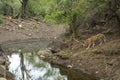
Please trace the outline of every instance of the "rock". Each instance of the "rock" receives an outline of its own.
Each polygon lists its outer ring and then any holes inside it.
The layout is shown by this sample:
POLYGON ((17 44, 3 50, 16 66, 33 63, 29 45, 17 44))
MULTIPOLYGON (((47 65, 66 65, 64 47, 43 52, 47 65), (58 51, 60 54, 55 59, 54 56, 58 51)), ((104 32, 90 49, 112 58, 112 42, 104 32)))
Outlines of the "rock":
POLYGON ((117 59, 113 59, 110 61, 106 63, 110 65, 117 64, 117 59))
POLYGON ((64 50, 62 49, 69 47, 63 42, 58 40, 54 40, 48 45, 48 49, 54 54, 54 53, 58 53, 60 50, 64 50))
POLYGON ((100 72, 98 71, 94 72, 97 74, 100 72))
POLYGON ((28 36, 32 36, 31 32, 30 34, 29 32, 28 36))
POLYGON ((68 68, 72 68, 73 66, 73 64, 69 65, 67 65, 68 68))
POLYGON ((10 63, 7 56, 3 50, 0 44, 0 65, 5 65, 6 63, 7 68, 10 63))
POLYGON ((22 24, 19 24, 18 27, 22 28, 23 27, 22 24))
POLYGON ((45 56, 44 55, 40 55, 41 58, 45 58, 45 56))
POLYGON ((0 65, 4 65, 5 63, 5 59, 4 58, 0 56, 0 65))
POLYGON ((0 80, 15 80, 15 76, 11 73, 7 69, 6 72, 5 71, 3 66, 0 66, 0 80), (3 76, 5 76, 5 74, 3 74, 7 72, 7 75, 5 79, 3 76), (7 79, 6 79, 7 78, 7 79))
POLYGON ((6 78, 0 77, 0 80, 8 80, 6 78))
POLYGON ((0 65, 3 65, 5 62, 5 60, 2 47, 1 46, 0 44, 0 65))
MULTIPOLYGON (((4 66, 1 66, 0 64, 0 74, 2 77, 5 76, 4 72, 6 71, 4 66)), ((0 80, 1 80, 1 79, 0 78, 0 80)))
POLYGON ((6 69, 5 65, 0 65, 0 66, 3 70, 7 70, 6 69))
POLYGON ((0 52, 4 52, 1 46, 1 43, 0 46, 0 52))
POLYGON ((39 50, 37 53, 38 56, 42 58, 46 58, 44 57, 48 56, 52 55, 50 50, 46 49, 44 50, 39 50))

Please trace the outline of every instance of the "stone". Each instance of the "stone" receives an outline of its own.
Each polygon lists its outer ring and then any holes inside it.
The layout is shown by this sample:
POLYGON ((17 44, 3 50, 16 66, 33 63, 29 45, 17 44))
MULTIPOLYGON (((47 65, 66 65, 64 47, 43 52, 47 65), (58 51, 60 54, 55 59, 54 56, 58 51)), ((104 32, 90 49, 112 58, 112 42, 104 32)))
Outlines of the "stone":
POLYGON ((72 65, 67 65, 68 68, 72 68, 74 66, 72 65))
POLYGON ((46 49, 44 50, 39 50, 37 53, 37 55, 41 57, 42 58, 46 58, 44 57, 52 55, 50 51, 46 49))
POLYGON ((0 56, 0 65, 6 64, 5 63, 5 59, 4 58, 0 56))
POLYGON ((6 78, 0 77, 0 80, 8 80, 6 78))
POLYGON ((68 47, 64 42, 57 40, 53 40, 48 46, 48 48, 53 54, 56 53, 60 52, 60 50, 64 50, 63 49, 68 47))

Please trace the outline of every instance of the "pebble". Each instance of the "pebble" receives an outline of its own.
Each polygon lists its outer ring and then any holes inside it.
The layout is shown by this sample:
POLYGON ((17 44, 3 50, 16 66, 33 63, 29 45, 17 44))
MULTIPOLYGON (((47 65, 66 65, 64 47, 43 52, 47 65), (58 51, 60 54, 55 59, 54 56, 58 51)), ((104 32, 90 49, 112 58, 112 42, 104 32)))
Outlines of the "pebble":
POLYGON ((45 58, 45 56, 44 55, 40 55, 41 58, 45 58))
POLYGON ((100 72, 96 71, 95 74, 96 72, 96 74, 100 72))
POLYGON ((22 24, 17 25, 20 27, 18 28, 22 28, 22 24))
POLYGON ((74 66, 71 65, 67 65, 68 68, 72 68, 74 66))
POLYGON ((6 67, 2 65, 0 65, 0 67, 4 69, 5 71, 6 69, 6 67))

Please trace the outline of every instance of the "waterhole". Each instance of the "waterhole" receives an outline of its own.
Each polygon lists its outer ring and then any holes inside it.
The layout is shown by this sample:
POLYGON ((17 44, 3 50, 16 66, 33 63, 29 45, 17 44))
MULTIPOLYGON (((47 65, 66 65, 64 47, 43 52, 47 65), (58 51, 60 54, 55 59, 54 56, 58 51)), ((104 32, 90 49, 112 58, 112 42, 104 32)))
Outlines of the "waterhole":
POLYGON ((11 63, 9 66, 9 71, 13 73, 14 75, 15 73, 16 79, 17 80, 67 80, 67 76, 66 75, 62 75, 60 74, 60 70, 57 68, 52 67, 49 63, 42 61, 44 60, 38 59, 40 58, 33 53, 13 53, 10 57, 9 55, 9 60, 11 63))
POLYGON ((45 49, 46 47, 50 42, 50 40, 40 40, 32 39, 34 40, 24 41, 19 41, 3 43, 2 46, 5 52, 6 52, 11 55, 8 55, 8 58, 11 63, 9 66, 9 71, 15 75, 16 80, 94 80, 96 79, 92 79, 94 78, 90 76, 81 72, 82 71, 75 70, 71 70, 73 69, 63 67, 58 65, 51 65, 50 63, 43 61, 40 57, 36 55, 36 51, 40 50, 41 49, 45 49))
POLYGON ((45 62, 41 59, 34 53, 28 52, 26 53, 23 52, 19 53, 13 53, 13 54, 8 56, 9 60, 12 63, 9 66, 9 71, 15 75, 16 76, 16 80, 94 80, 88 77, 88 76, 78 71, 73 70, 69 69, 56 65, 52 65, 46 62, 45 62))

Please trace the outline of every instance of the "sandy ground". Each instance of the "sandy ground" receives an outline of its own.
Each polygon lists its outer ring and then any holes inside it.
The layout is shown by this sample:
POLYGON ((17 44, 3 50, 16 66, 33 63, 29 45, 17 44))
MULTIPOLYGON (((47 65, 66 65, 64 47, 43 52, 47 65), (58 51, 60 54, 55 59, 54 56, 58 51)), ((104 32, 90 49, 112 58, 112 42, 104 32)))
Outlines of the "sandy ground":
MULTIPOLYGON (((53 56, 46 59, 45 60, 49 61, 49 62, 61 65, 67 67, 83 71, 83 72, 91 75, 97 78, 97 80, 120 80, 120 43, 120 38, 108 41, 100 46, 95 46, 95 48, 91 48, 88 50, 87 50, 83 47, 82 46, 80 39, 79 42, 73 41, 74 42, 68 42, 68 46, 70 44, 70 48, 66 49, 63 51, 62 51, 56 55, 53 56)), ((65 30, 63 26, 59 25, 48 25, 44 23, 35 21, 35 20, 14 20, 13 18, 13 21, 5 20, 4 20, 3 24, 0 25, 0 43, 2 43, 10 41, 22 40, 37 39, 41 38, 52 39, 50 38, 55 39, 65 32, 65 30)))
POLYGON ((65 31, 63 26, 59 25, 52 25, 52 26, 41 22, 37 22, 37 21, 30 19, 32 20, 14 20, 14 19, 11 21, 10 21, 6 19, 7 20, 4 20, 3 24, 0 25, 0 43, 8 41, 22 40, 34 38, 45 38, 47 39, 52 38, 56 38, 65 31))
MULTIPOLYGON (((28 49, 29 48, 31 47, 28 47, 30 45, 34 45, 34 46, 39 48, 40 47, 45 47, 44 44, 48 44, 50 39, 55 39, 61 35, 65 31, 63 26, 59 25, 52 25, 52 26, 48 24, 42 23, 44 22, 39 22, 32 19, 26 20, 16 20, 14 19, 10 20, 8 18, 4 19, 2 24, 0 24, 0 42, 2 49, 3 47, 3 45, 7 47, 10 47, 10 48, 14 46, 15 45, 14 49, 16 47, 22 46, 26 47, 27 46, 27 51, 28 49), (18 45, 15 43, 19 43, 18 45), (41 42, 38 41, 43 41, 41 42), (9 43, 9 46, 8 45, 9 43), (22 45, 19 45, 20 44, 22 45)), ((7 79, 10 80, 14 80, 11 78, 15 78, 14 77, 11 73, 7 72, 8 76, 7 74, 7 79)), ((5 71, 1 71, 2 69, 0 65, 0 80, 2 79, 3 73, 5 71)), ((1 58, 0 56, 0 60, 1 62, 1 58)), ((6 80, 5 77, 4 79, 6 80)))

